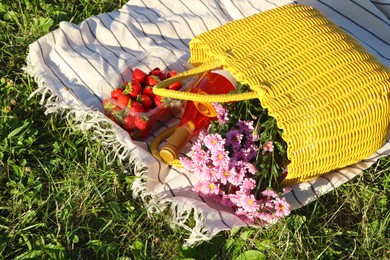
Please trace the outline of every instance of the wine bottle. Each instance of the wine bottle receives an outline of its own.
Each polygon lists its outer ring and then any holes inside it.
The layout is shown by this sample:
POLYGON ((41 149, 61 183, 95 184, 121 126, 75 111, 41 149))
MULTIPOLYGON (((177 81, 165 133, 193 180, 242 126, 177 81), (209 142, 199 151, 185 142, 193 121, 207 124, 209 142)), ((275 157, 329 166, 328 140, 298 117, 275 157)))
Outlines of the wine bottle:
MULTIPOLYGON (((160 156, 168 163, 176 159, 179 153, 186 144, 197 134, 203 129, 209 125, 211 120, 217 120, 217 114, 212 104, 210 103, 206 103, 187 101, 181 120, 177 128, 168 139, 160 151, 160 156)), ((236 89, 236 81, 227 70, 216 70, 208 72, 200 78, 190 92, 204 94, 226 94, 236 89)))

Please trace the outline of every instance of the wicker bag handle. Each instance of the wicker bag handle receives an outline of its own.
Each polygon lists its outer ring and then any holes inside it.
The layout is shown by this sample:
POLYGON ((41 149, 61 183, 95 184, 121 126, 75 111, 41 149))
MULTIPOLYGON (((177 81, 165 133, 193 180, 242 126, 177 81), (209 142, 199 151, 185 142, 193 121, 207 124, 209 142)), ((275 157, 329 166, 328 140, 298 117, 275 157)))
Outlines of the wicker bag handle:
POLYGON ((258 98, 260 97, 262 93, 257 91, 252 91, 241 93, 219 94, 203 94, 188 92, 172 90, 165 89, 171 84, 180 81, 193 76, 198 75, 211 70, 222 67, 216 59, 216 61, 204 63, 199 66, 180 73, 170 78, 164 80, 160 82, 153 87, 153 92, 157 95, 176 99, 210 103, 211 102, 224 102, 239 101, 251 99, 258 98))

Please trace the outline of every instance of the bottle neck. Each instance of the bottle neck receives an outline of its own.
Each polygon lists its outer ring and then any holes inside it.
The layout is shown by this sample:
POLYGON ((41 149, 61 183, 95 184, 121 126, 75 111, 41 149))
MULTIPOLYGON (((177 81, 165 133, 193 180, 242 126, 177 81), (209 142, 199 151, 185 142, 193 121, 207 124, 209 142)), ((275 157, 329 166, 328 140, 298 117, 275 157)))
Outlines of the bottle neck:
MULTIPOLYGON (((206 94, 226 94, 236 89, 236 81, 229 71, 225 70, 214 70, 207 73, 201 78, 191 92, 208 95, 206 94)), ((197 109, 201 113, 205 116, 212 118, 216 118, 217 113, 214 107, 211 103, 204 103, 195 101, 194 104, 197 109)))

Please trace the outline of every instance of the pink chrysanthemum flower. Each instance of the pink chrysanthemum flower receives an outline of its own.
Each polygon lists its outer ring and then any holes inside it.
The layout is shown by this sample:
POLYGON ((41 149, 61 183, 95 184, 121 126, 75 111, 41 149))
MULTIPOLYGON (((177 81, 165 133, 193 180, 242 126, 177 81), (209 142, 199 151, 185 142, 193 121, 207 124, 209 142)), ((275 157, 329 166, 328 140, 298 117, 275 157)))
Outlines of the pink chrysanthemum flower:
POLYGON ((281 218, 289 215, 291 211, 290 206, 283 197, 281 200, 280 198, 276 198, 274 202, 275 208, 275 215, 281 218))
POLYGON ((240 191, 241 193, 246 195, 250 194, 251 191, 256 187, 256 183, 254 179, 252 178, 244 178, 240 187, 240 191))
POLYGON ((253 143, 251 144, 246 147, 245 148, 245 155, 247 159, 245 160, 249 161, 253 159, 257 156, 258 152, 258 145, 257 145, 253 143))
POLYGON ((217 113, 217 119, 220 124, 224 124, 228 122, 229 118, 228 111, 219 103, 212 103, 217 113))
POLYGON ((242 208, 238 208, 235 213, 240 219, 246 223, 251 224, 253 224, 255 221, 253 214, 251 214, 247 212, 243 209, 242 208))
POLYGON ((221 168, 220 167, 216 173, 217 178, 222 184, 226 185, 228 183, 228 179, 231 173, 228 169, 221 168))
POLYGON ((251 194, 247 196, 240 196, 240 200, 238 204, 241 207, 247 212, 250 213, 256 212, 260 207, 256 199, 253 194, 251 194))
POLYGON ((210 196, 219 194, 220 190, 219 185, 212 182, 199 182, 194 186, 193 190, 199 194, 203 196, 210 196))
POLYGON ((215 168, 206 167, 208 168, 207 174, 208 172, 208 178, 210 182, 218 182, 218 178, 217 173, 215 169, 215 168))
POLYGON ((195 168, 198 166, 208 165, 207 164, 210 158, 210 154, 207 151, 201 150, 200 151, 194 152, 192 156, 192 160, 195 168))
POLYGON ((190 171, 193 171, 194 169, 194 165, 193 161, 189 158, 185 157, 180 157, 180 162, 183 167, 190 171))
POLYGON ((274 209, 273 198, 269 197, 263 197, 259 200, 259 204, 263 205, 262 206, 262 210, 266 210, 265 209, 268 211, 271 211, 272 208, 272 210, 274 209))
POLYGON ((263 146, 263 150, 266 152, 273 152, 274 148, 273 142, 271 141, 267 141, 263 146))
POLYGON ((246 163, 245 168, 249 174, 254 175, 256 174, 258 170, 257 169, 252 163, 246 163))
POLYGON ((266 223, 271 224, 275 224, 279 219, 276 215, 271 212, 267 211, 259 211, 254 214, 256 216, 254 217, 264 221, 266 223))
POLYGON ((238 128, 244 133, 253 133, 254 130, 253 121, 245 121, 239 120, 237 124, 238 128))
POLYGON ((232 129, 226 133, 226 140, 228 144, 232 146, 233 149, 239 149, 241 145, 242 137, 243 139, 243 134, 241 133, 236 129, 232 129))
POLYGON ((225 139, 222 138, 221 135, 217 134, 211 134, 206 136, 205 136, 203 141, 205 146, 211 151, 222 150, 224 149, 225 139))
POLYGON ((210 158, 211 160, 213 165, 218 168, 226 168, 228 167, 230 158, 229 157, 229 152, 224 150, 214 150, 216 151, 212 151, 210 158))
POLYGON ((199 180, 203 182, 213 182, 217 181, 217 178, 215 177, 215 173, 214 169, 212 169, 206 165, 204 165, 194 169, 197 171, 198 175, 197 175, 199 180))
POLYGON ((278 196, 278 195, 274 190, 270 189, 264 189, 266 190, 262 191, 262 195, 266 197, 277 198, 278 196))
POLYGON ((236 205, 231 201, 230 196, 230 194, 223 194, 218 201, 218 202, 227 207, 232 208, 236 205))
POLYGON ((227 178, 228 182, 235 186, 237 186, 241 185, 243 180, 245 177, 245 175, 240 172, 237 171, 235 167, 228 169, 229 174, 227 178))
POLYGON ((239 149, 241 150, 236 150, 232 157, 233 158, 235 159, 233 160, 240 161, 249 161, 247 160, 248 156, 248 151, 245 149, 239 149))
POLYGON ((254 132, 253 132, 247 135, 247 140, 253 143, 257 142, 259 139, 259 135, 257 131, 256 131, 254 132))

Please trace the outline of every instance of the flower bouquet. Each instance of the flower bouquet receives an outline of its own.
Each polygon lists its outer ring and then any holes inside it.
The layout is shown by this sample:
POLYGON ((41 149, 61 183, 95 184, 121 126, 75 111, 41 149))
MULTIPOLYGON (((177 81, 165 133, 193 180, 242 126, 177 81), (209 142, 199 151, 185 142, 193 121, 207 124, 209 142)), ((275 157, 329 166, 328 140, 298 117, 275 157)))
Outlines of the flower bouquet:
MULTIPOLYGON (((197 176, 198 182, 193 189, 201 196, 209 198, 225 206, 233 209, 235 213, 245 222, 256 225, 265 225, 274 223, 290 214, 290 206, 280 195, 287 190, 280 183, 287 173, 286 144, 281 137, 282 130, 278 129, 275 119, 269 116, 266 109, 262 108, 258 99, 227 103, 213 103, 218 115, 216 120, 211 122, 208 128, 202 130, 191 148, 190 156, 180 158, 182 166, 197 176)), ((237 92, 249 91, 248 85, 238 84, 237 92)))

